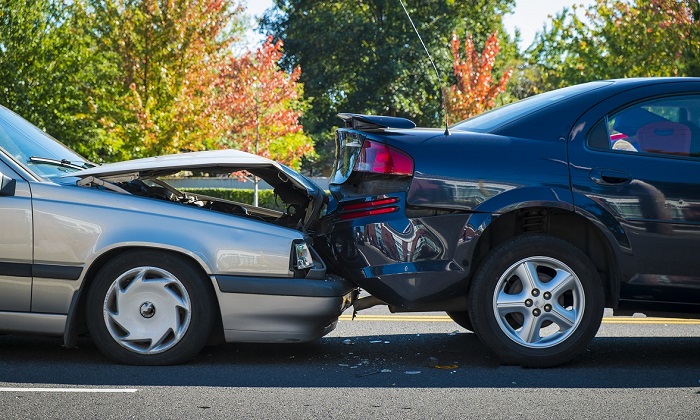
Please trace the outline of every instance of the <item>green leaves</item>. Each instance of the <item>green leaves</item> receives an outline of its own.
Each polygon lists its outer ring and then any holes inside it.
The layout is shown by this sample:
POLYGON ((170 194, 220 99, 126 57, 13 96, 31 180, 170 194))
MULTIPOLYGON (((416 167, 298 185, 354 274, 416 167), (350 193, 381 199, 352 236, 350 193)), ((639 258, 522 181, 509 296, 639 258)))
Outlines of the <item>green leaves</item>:
POLYGON ((217 113, 211 106, 218 93, 214 87, 218 76, 217 72, 229 53, 228 49, 238 35, 230 30, 243 11, 231 1, 209 0, 198 2, 179 0, 164 2, 150 0, 132 1, 124 0, 88 0, 93 26, 87 27, 85 33, 94 37, 98 52, 109 58, 119 70, 115 78, 109 81, 115 87, 113 100, 118 105, 101 120, 106 132, 101 150, 103 160, 131 158, 204 149, 208 142, 223 136, 223 128, 217 124, 217 113), (121 144, 120 150, 110 146, 121 144))
POLYGON ((95 84, 105 69, 101 62, 101 57, 94 55, 90 40, 80 35, 78 28, 84 22, 79 3, 65 4, 48 0, 39 0, 31 2, 9 0, 3 2, 0 11, 0 102, 60 139, 70 146, 79 148, 102 134, 100 126, 92 116, 101 101, 100 93, 95 84))
POLYGON ((550 89, 600 79, 631 77, 700 75, 700 60, 698 54, 700 50, 700 6, 696 0, 640 0, 628 1, 598 0, 584 12, 577 14, 578 8, 565 9, 554 17, 551 27, 539 35, 538 43, 529 53, 532 58, 531 63, 539 68, 543 77, 543 89, 550 89))
POLYGON ((447 85, 451 74, 450 35, 456 30, 461 38, 467 31, 473 34, 477 47, 481 49, 492 32, 501 29, 500 16, 515 3, 510 0, 481 0, 468 2, 441 0, 405 1, 406 5, 425 43, 441 72, 441 78, 437 77, 398 0, 317 1, 311 0, 275 0, 282 13, 268 15, 263 21, 263 27, 285 42, 285 54, 282 63, 288 70, 300 65, 304 71, 300 78, 312 108, 304 114, 302 121, 307 131, 311 132, 327 171, 333 159, 331 148, 324 146, 332 140, 329 129, 339 124, 336 114, 340 112, 354 112, 407 117, 422 125, 440 125, 442 120, 441 88, 447 85))

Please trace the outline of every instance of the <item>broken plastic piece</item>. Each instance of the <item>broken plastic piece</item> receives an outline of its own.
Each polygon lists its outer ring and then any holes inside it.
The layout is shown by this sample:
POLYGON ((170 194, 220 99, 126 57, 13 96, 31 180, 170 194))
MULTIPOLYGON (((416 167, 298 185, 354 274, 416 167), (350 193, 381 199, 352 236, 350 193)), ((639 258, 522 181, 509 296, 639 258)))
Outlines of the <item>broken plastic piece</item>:
POLYGON ((454 369, 458 368, 458 365, 454 364, 452 365, 435 365, 434 367, 438 369, 454 369))
POLYGON ((369 371, 367 371, 359 373, 354 376, 358 377, 361 377, 368 376, 381 373, 381 371, 377 369, 369 371))

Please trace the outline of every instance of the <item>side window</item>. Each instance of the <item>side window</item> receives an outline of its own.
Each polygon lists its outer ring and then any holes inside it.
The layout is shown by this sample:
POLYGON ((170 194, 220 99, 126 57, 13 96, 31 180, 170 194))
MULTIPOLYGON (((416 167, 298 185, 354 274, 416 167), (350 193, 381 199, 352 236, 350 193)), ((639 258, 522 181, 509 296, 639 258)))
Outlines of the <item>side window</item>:
POLYGON ((700 95, 683 95, 655 99, 635 104, 611 114, 602 119, 591 131, 588 136, 588 144, 590 148, 637 153, 700 157, 700 95))

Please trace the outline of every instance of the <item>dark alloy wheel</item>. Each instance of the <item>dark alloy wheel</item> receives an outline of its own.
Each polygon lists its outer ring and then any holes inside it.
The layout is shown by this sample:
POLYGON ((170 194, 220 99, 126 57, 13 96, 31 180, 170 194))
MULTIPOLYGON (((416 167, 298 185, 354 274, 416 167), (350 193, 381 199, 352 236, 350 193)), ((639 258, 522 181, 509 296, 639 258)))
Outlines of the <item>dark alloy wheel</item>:
POLYGON ((150 251, 131 251, 121 254, 106 264, 98 273, 88 292, 86 310, 87 323, 92 339, 103 353, 121 363, 137 365, 167 365, 181 363, 194 357, 205 345, 214 323, 214 297, 209 284, 210 280, 196 267, 184 260, 167 252, 150 251))
POLYGON ((500 357, 503 362, 533 367, 550 367, 564 363, 583 351, 596 334, 601 323, 604 306, 603 287, 597 271, 589 258, 573 245, 560 239, 544 235, 521 235, 493 249, 478 269, 472 281, 469 300, 471 318, 475 331, 482 341, 500 357))

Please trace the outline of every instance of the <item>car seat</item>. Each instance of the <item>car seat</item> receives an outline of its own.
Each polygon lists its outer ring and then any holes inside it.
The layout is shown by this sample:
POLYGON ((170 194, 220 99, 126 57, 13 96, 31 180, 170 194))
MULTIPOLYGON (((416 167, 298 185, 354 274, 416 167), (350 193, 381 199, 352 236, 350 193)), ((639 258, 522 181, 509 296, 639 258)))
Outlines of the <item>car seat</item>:
POLYGON ((690 128, 680 123, 668 121, 659 121, 651 123, 639 128, 637 132, 637 141, 642 151, 653 153, 669 154, 689 156, 691 139, 691 132, 690 128))

